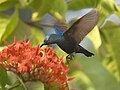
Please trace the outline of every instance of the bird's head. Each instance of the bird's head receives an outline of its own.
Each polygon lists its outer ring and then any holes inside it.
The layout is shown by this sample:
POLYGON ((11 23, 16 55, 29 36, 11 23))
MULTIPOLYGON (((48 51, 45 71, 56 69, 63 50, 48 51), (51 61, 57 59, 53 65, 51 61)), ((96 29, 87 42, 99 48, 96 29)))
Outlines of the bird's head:
POLYGON ((54 44, 56 40, 54 39, 56 39, 55 36, 57 35, 53 34, 48 34, 50 35, 46 35, 44 41, 44 43, 40 46, 42 47, 44 45, 54 44))

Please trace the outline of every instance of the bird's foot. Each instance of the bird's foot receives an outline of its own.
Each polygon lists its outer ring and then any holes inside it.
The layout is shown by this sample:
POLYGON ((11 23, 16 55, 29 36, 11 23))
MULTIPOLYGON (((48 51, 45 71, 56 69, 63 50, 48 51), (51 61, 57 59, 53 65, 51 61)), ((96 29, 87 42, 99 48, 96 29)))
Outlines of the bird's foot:
POLYGON ((69 65, 70 60, 72 60, 74 56, 73 54, 70 54, 66 56, 67 65, 68 63, 69 65))

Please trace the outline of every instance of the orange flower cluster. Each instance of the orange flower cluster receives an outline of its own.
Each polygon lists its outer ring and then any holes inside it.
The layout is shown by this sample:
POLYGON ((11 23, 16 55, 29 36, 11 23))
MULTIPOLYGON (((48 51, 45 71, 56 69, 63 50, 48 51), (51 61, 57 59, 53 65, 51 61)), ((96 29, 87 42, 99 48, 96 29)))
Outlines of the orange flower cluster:
POLYGON ((57 89, 62 90, 69 90, 68 83, 68 82, 70 79, 71 78, 67 78, 67 74, 69 70, 69 69, 65 63, 63 61, 63 57, 59 58, 55 53, 51 47, 42 48, 39 46, 35 47, 31 47, 30 45, 30 41, 26 42, 26 40, 22 41, 16 41, 16 39, 14 39, 14 43, 10 45, 7 45, 7 48, 4 48, 0 53, 0 65, 5 69, 11 71, 15 73, 19 76, 23 78, 22 79, 24 82, 33 80, 36 81, 38 80, 44 83, 45 87, 46 87, 50 89, 48 90, 53 90, 49 88, 59 88, 57 89))

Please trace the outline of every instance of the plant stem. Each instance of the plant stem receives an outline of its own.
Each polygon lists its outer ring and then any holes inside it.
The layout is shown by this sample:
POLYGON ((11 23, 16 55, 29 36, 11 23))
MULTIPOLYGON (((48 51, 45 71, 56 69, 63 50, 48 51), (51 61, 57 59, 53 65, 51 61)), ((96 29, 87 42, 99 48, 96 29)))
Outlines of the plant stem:
POLYGON ((21 85, 21 83, 18 83, 18 84, 14 86, 7 89, 5 90, 11 90, 21 85))

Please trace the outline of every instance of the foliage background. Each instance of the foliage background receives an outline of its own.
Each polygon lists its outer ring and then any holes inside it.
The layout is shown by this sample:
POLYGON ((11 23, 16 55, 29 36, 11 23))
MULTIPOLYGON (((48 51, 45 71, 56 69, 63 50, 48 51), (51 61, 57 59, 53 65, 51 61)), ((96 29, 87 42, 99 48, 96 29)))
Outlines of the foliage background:
MULTIPOLYGON (((44 38, 45 34, 49 33, 54 33, 54 29, 53 28, 45 27, 47 23, 47 25, 53 25, 55 18, 59 19, 62 18, 66 19, 66 20, 69 24, 69 26, 75 21, 77 17, 81 16, 88 12, 91 8, 97 8, 99 12, 99 21, 97 25, 92 32, 89 33, 85 39, 81 42, 82 46, 95 53, 95 56, 88 58, 81 54, 76 54, 74 59, 69 66, 70 66, 71 69, 69 74, 70 76, 74 76, 74 81, 73 79, 70 83, 70 87, 75 89, 76 90, 120 90, 120 54, 119 56, 120 50, 119 46, 120 44, 120 39, 119 41, 120 35, 120 11, 119 0, 64 0, 11 0, 0 0, 0 49, 1 51, 4 46, 4 40, 6 40, 9 44, 13 42, 13 39, 15 35, 18 41, 19 40, 23 40, 24 36, 31 40, 33 46, 37 45, 42 43, 44 38)), ((2 89, 8 82, 9 80, 9 85, 13 86, 17 84, 19 82, 23 84, 15 89, 16 90, 24 90, 27 88, 30 90, 44 90, 43 85, 39 82, 31 82, 27 84, 25 84, 16 76, 13 73, 9 72, 6 73, 1 67, 0 70, 0 88, 2 89)), ((56 53, 60 56, 67 53, 65 53, 57 47, 55 46, 54 45, 56 53)))

